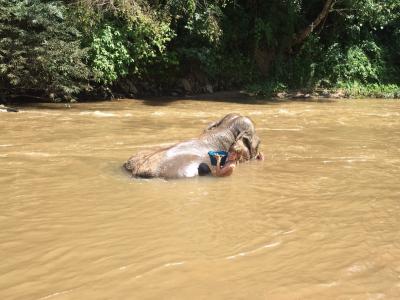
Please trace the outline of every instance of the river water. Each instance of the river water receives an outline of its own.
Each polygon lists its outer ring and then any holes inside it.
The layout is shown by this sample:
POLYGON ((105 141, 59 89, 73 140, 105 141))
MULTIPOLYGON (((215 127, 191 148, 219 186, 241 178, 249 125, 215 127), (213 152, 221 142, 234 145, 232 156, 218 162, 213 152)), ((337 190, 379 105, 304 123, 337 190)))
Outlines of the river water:
POLYGON ((40 105, 25 107, 18 113, 0 113, 0 299, 387 299, 400 299, 400 102, 393 100, 347 100, 316 102, 251 102, 241 101, 225 102, 189 99, 172 101, 151 101, 131 100, 71 105, 40 105), (210 123, 230 112, 237 112, 251 117, 261 138, 265 161, 242 164, 228 178, 200 178, 177 180, 134 180, 120 168, 124 161, 137 151, 195 137, 210 123))

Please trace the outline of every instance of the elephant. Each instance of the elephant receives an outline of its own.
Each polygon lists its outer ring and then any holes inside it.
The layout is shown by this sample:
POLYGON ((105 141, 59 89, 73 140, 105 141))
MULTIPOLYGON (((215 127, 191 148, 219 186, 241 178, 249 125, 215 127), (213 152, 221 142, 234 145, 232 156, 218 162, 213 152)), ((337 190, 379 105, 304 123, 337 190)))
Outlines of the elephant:
POLYGON ((156 150, 140 152, 129 158, 123 167, 135 177, 148 178, 163 178, 167 179, 193 177, 198 175, 198 166, 202 163, 211 163, 207 152, 223 150, 228 151, 234 143, 242 148, 244 154, 242 161, 258 158, 260 139, 256 134, 254 124, 250 118, 237 114, 228 114, 220 120, 208 126, 204 132, 197 138, 181 142, 169 147, 161 148, 156 150))

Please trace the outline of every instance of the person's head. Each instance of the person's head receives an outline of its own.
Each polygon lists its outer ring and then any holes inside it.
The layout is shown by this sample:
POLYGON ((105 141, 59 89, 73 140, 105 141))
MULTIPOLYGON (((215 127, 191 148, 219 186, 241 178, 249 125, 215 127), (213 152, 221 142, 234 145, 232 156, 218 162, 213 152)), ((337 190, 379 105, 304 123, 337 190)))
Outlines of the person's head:
POLYGON ((230 148, 228 152, 228 157, 227 159, 231 161, 239 161, 241 157, 243 152, 241 147, 239 145, 235 144, 233 144, 230 148))
POLYGON ((198 172, 199 176, 205 176, 211 174, 211 170, 209 166, 205 163, 200 163, 200 164, 198 168, 198 172))

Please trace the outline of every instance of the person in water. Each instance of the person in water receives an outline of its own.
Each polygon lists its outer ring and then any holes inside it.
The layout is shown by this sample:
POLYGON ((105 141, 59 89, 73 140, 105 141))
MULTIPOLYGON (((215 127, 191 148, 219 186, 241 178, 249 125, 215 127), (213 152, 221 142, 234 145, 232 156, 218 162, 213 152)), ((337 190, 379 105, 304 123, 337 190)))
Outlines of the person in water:
POLYGON ((237 163, 240 159, 242 155, 242 149, 239 147, 232 146, 230 150, 228 152, 228 156, 226 161, 224 165, 221 165, 221 156, 216 156, 217 164, 213 170, 210 169, 209 165, 205 163, 201 163, 198 168, 199 177, 200 176, 211 175, 215 176, 220 177, 230 176, 235 168, 237 163))

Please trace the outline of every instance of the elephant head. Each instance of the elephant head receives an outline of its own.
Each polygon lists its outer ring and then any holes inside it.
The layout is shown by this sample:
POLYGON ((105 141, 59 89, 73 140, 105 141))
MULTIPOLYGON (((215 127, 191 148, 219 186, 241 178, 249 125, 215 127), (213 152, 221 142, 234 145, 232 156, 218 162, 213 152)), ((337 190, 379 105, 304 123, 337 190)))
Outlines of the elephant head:
POLYGON ((254 124, 252 120, 248 117, 242 116, 236 113, 232 113, 227 115, 220 120, 209 125, 205 132, 221 129, 228 129, 234 134, 235 138, 234 144, 235 142, 243 151, 243 160, 248 160, 258 158, 259 152, 260 138, 256 134, 254 124))

